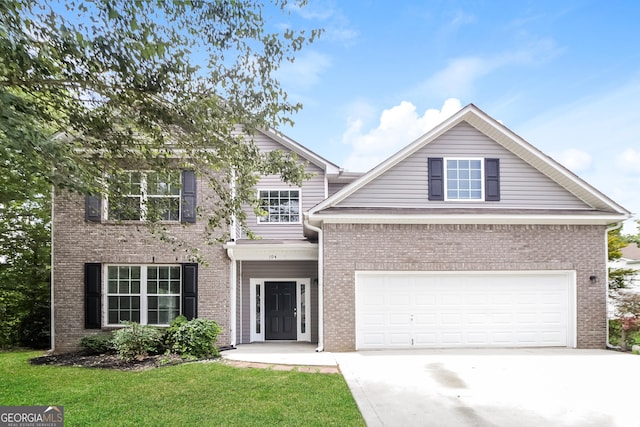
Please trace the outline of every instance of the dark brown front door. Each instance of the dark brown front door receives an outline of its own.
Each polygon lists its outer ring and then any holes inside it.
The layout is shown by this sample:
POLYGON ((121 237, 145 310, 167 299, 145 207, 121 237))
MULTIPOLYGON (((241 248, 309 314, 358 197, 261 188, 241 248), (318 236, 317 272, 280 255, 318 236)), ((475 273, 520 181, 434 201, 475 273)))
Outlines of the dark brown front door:
POLYGON ((266 340, 297 340, 296 313, 296 282, 265 282, 266 340))

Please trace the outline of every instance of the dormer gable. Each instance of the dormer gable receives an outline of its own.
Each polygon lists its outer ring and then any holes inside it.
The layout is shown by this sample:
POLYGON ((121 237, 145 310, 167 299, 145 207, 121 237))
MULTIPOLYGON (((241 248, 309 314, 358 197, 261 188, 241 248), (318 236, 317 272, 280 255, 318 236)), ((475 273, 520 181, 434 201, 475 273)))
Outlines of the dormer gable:
POLYGON ((451 117, 352 183, 313 208, 308 215, 358 215, 389 214, 400 214, 434 216, 445 214, 476 215, 498 214, 519 216, 534 215, 589 215, 591 222, 599 213, 603 223, 620 221, 629 217, 629 212, 551 158, 470 103, 451 117))

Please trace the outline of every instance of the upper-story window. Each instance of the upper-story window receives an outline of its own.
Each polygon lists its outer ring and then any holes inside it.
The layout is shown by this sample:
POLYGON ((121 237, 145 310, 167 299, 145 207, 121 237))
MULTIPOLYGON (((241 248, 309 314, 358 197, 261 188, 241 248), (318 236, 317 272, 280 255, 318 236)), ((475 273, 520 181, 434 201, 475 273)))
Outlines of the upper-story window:
POLYGON ((445 194, 445 200, 483 200, 484 181, 484 177, 483 159, 479 159, 445 158, 445 181, 446 185, 445 194))
POLYGON ((267 213, 266 215, 258 217, 258 223, 300 223, 301 216, 300 211, 300 190, 259 190, 260 208, 267 213))
POLYGON ((111 194, 108 201, 108 218, 115 220, 139 220, 152 219, 168 221, 180 221, 181 186, 180 177, 180 171, 156 172, 127 171, 119 174, 110 180, 111 194))
POLYGON ((500 201, 500 158, 456 158, 428 157, 428 201, 500 201))

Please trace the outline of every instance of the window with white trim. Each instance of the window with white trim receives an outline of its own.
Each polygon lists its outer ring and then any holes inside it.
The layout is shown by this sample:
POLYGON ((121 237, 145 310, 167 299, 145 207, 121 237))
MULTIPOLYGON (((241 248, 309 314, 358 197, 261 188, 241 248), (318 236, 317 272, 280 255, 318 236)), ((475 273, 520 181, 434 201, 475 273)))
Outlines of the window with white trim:
POLYGON ((107 318, 107 324, 114 326, 124 321, 131 321, 143 324, 167 326, 181 313, 181 290, 182 286, 181 265, 152 265, 148 266, 138 265, 108 265, 107 270, 107 290, 106 294, 107 318))
POLYGON ((266 214, 258 217, 258 223, 300 223, 301 216, 300 213, 300 190, 259 190, 260 209, 266 214))
POLYGON ((444 179, 446 184, 445 191, 445 200, 460 200, 464 201, 473 200, 484 200, 484 162, 482 158, 445 158, 444 179))
POLYGON ((109 198, 107 211, 108 219, 119 220, 138 220, 153 219, 167 221, 180 221, 181 186, 180 171, 152 172, 126 171, 115 176, 110 179, 111 194, 109 198))

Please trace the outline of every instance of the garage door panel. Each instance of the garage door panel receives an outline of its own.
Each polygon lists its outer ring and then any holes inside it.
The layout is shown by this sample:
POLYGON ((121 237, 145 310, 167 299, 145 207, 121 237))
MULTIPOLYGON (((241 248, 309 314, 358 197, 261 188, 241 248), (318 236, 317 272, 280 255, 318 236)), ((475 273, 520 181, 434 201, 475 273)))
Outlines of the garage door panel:
POLYGON ((392 314, 388 316, 388 320, 389 326, 393 327, 397 327, 400 326, 405 327, 411 324, 410 314, 403 313, 401 314, 392 314))
POLYGON ((421 347, 426 348, 449 347, 482 347, 565 346, 569 344, 568 325, 570 285, 568 272, 553 274, 505 273, 475 273, 451 274, 425 273, 365 275, 357 278, 356 291, 356 345, 358 349, 373 348, 421 347))
POLYGON ((362 342, 365 347, 377 348, 381 348, 385 346, 385 334, 381 332, 377 333, 364 333, 362 336, 362 342))

